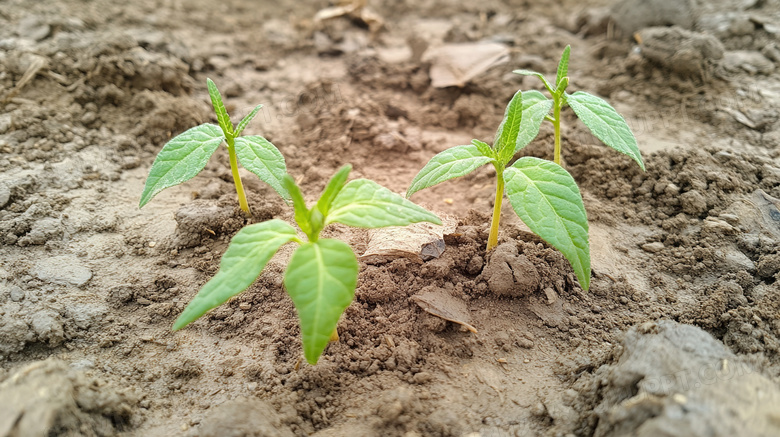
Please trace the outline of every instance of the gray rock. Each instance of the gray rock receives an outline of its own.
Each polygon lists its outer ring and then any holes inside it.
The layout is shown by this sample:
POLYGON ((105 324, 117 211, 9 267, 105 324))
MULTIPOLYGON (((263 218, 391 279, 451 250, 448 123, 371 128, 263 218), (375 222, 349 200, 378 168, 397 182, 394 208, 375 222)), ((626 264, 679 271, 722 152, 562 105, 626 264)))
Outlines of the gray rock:
POLYGON ((93 361, 88 359, 81 359, 83 360, 76 361, 72 363, 70 363, 70 367, 73 369, 78 370, 88 370, 94 368, 95 365, 93 361))
POLYGON ((10 199, 11 192, 10 189, 6 183, 0 182, 0 208, 1 208, 5 207, 8 203, 10 199))
POLYGON ((41 280, 55 284, 81 286, 87 283, 92 278, 92 271, 83 265, 83 263, 76 257, 72 255, 63 255, 39 260, 33 267, 29 273, 41 280))
POLYGON ((694 24, 694 2, 690 0, 624 0, 616 3, 611 9, 611 15, 617 26, 628 36, 644 28, 658 26, 670 26, 675 25, 685 29, 692 29, 694 24))
POLYGON ((642 245, 641 248, 647 252, 652 253, 657 253, 663 250, 665 246, 664 246, 663 242, 653 242, 651 243, 647 243, 642 245))
POLYGON ((724 263, 723 268, 724 272, 733 272, 746 271, 752 274, 756 272, 756 266, 754 262, 742 252, 735 248, 724 255, 724 263))
POLYGON ((25 296, 25 294, 23 290, 17 286, 11 286, 10 289, 10 299, 14 302, 19 302, 23 300, 25 296))
POLYGON ((777 385, 740 360, 721 343, 699 328, 662 320, 656 324, 649 322, 629 330, 623 342, 622 349, 615 363, 599 369, 602 402, 594 409, 600 420, 593 436, 600 437, 635 436, 639 437, 662 436, 682 436, 695 437, 768 436, 780 435, 780 424, 777 420, 776 406, 780 404, 780 390, 777 385))
POLYGON ((28 15, 20 20, 17 26, 16 32, 20 37, 37 41, 43 40, 51 34, 51 27, 42 17, 34 15, 28 15))
POLYGON ((752 75, 758 74, 767 75, 775 71, 775 64, 757 51, 727 51, 717 70, 722 77, 729 77, 738 74, 748 73, 752 75))
POLYGON ((662 68, 680 75, 704 79, 709 78, 718 61, 723 58, 725 50, 721 42, 711 35, 689 31, 678 27, 653 27, 640 30, 639 35, 641 40, 640 52, 643 57, 662 68))

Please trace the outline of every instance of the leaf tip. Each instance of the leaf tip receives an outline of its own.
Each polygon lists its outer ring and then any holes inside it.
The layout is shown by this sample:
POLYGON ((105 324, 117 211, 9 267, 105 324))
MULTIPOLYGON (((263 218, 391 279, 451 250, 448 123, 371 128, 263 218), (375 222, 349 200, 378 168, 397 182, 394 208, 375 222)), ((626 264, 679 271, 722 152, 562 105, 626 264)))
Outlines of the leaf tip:
POLYGON ((156 194, 149 191, 145 190, 144 191, 139 201, 139 209, 143 208, 147 203, 151 201, 151 200, 155 195, 156 194))
POLYGON ((306 351, 305 350, 304 356, 307 362, 311 365, 316 365, 321 354, 315 354, 314 352, 306 351))
POLYGON ((180 330, 188 325, 191 322, 183 320, 183 315, 180 315, 176 320, 171 328, 173 332, 180 330))
POLYGON ((591 272, 589 268, 588 270, 583 278, 580 278, 580 284, 583 290, 584 291, 588 292, 590 285, 590 280, 591 272))

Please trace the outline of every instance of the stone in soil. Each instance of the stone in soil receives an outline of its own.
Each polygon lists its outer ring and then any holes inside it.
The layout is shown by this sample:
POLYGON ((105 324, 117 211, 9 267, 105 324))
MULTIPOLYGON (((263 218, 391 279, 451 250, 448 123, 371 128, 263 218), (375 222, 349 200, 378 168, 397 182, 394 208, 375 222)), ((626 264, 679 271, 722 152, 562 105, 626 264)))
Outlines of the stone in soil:
POLYGON ((88 268, 76 257, 72 255, 62 255, 39 260, 33 267, 30 273, 40 280, 60 285, 66 285, 81 286, 87 283, 92 277, 92 271, 88 268))

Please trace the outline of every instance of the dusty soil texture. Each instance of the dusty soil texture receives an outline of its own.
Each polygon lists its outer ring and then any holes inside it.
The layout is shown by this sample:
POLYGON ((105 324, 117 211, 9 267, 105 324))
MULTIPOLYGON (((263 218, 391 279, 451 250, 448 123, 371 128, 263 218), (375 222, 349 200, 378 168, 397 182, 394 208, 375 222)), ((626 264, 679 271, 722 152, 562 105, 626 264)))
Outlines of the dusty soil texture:
MULTIPOLYGON (((777 436, 780 426, 780 222, 780 4, 776 1, 465 1, 377 2, 346 16, 314 20, 327 1, 275 2, 5 0, 0 9, 0 436, 560 436, 777 436), (564 112, 564 163, 581 186, 589 216, 593 266, 592 288, 584 293, 564 257, 528 232, 505 201, 500 246, 491 254, 484 253, 495 177, 487 168, 416 194, 411 199, 453 220, 442 256, 431 260, 372 256, 362 260, 356 297, 339 324, 340 341, 329 345, 317 366, 302 364, 298 320, 280 279, 293 246, 284 247, 253 286, 186 329, 172 334, 172 321, 215 271, 231 237, 245 224, 276 218, 292 222, 291 212, 269 187, 242 170, 253 218, 240 215, 224 148, 197 178, 160 194, 141 211, 137 204, 153 157, 169 138, 196 124, 212 121, 205 78, 215 79, 235 119, 261 102, 266 106, 245 132, 264 136, 278 146, 309 201, 316 198, 330 175, 344 163, 354 164, 353 177, 368 177, 401 194, 431 155, 475 138, 491 142, 507 102, 517 89, 540 89, 537 79, 510 74, 523 67, 553 74, 564 45, 572 44, 570 91, 587 90, 606 98, 628 119, 643 152, 648 171, 599 143, 570 112, 564 112), (431 75, 452 71, 462 86, 433 88, 431 75), (445 44, 479 43, 467 57, 448 57, 445 44), (483 67, 503 54, 504 63, 483 67)), ((360 256, 372 245, 370 232, 333 225, 325 234, 346 240, 360 256)), ((551 158, 553 133, 548 122, 522 154, 551 158)))

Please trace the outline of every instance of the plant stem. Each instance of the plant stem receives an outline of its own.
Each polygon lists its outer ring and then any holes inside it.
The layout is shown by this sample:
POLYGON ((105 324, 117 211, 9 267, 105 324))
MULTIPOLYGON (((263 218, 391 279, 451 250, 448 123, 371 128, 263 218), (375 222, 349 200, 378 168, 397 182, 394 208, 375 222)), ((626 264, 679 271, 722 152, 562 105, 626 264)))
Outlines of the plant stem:
POLYGON ((504 187, 503 168, 496 167, 497 176, 496 197, 495 196, 494 208, 489 237, 486 250, 489 252, 497 246, 498 242, 498 235, 502 202, 503 199, 504 187))
POLYGON ((556 164, 561 165, 561 137, 560 133, 561 111, 562 101, 561 97, 556 96, 554 99, 554 118, 553 122, 554 126, 554 161, 556 164))
POLYGON ((228 136, 226 139, 228 146, 228 150, 231 170, 238 197, 240 208, 248 215, 252 215, 246 199, 245 194, 239 172, 238 170, 237 161, 235 150, 234 140, 228 136))

